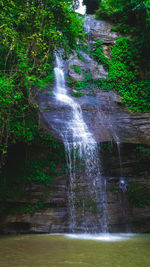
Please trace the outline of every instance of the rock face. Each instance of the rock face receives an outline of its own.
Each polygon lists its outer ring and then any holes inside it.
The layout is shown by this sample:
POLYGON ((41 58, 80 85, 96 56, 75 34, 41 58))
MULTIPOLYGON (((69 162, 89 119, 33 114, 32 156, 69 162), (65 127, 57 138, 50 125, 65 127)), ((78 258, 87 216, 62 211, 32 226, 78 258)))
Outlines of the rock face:
POLYGON ((81 53, 83 60, 79 59, 77 55, 75 54, 70 57, 68 63, 68 74, 71 80, 75 82, 80 81, 84 81, 85 79, 85 74, 83 73, 87 72, 91 74, 91 78, 93 79, 97 79, 101 78, 106 79, 108 75, 108 72, 104 69, 103 65, 99 64, 89 55, 83 52, 81 52, 81 53), (72 68, 72 66, 76 66, 80 67, 81 71, 81 73, 80 74, 75 71, 76 70, 72 68))
POLYGON ((84 63, 79 59, 77 55, 73 55, 72 57, 71 55, 68 65, 68 73, 71 80, 76 82, 77 81, 84 81, 85 79, 84 72, 83 74, 84 68, 84 63), (72 67, 73 66, 77 66, 81 69, 81 73, 77 73, 72 67))
MULTIPOLYGON (((107 200, 106 204, 107 208, 108 228, 110 232, 150 232, 150 207, 148 203, 150 202, 150 175, 149 158, 139 153, 138 147, 142 145, 150 145, 150 114, 133 114, 121 105, 120 98, 115 92, 107 91, 94 91, 90 94, 96 93, 96 96, 88 96, 85 89, 85 95, 75 100, 80 103, 86 123, 94 135, 98 143, 101 143, 100 158, 103 172, 102 175, 106 177, 107 187, 107 200), (127 192, 124 193, 120 188, 120 179, 122 174, 127 184, 127 192), (121 147, 120 149, 122 170, 120 168, 118 149, 116 142, 121 142, 121 147)), ((67 202, 68 202, 67 192, 68 182, 68 176, 64 175, 54 179, 50 188, 42 186, 40 187, 36 186, 26 189, 28 197, 21 200, 24 203, 33 204, 38 202, 44 194, 43 201, 47 203, 46 208, 40 209, 32 214, 29 213, 23 214, 14 213, 0 219, 0 225, 1 233, 57 233, 69 232, 69 219, 67 202)), ((66 106, 59 106, 55 99, 54 95, 50 96, 48 92, 39 93, 38 97, 39 101, 39 106, 42 112, 40 112, 40 125, 48 132, 61 140, 61 131, 66 128, 66 124, 71 118, 71 110, 66 106)), ((18 202, 16 205, 20 206, 22 204, 18 202)))
MULTIPOLYGON (((133 144, 126 144, 128 143, 121 144, 120 151, 122 163, 122 172, 126 185, 127 190, 125 193, 120 187, 120 183, 121 173, 118 152, 118 148, 116 143, 101 143, 100 156, 103 173, 102 174, 106 179, 107 200, 106 201, 108 226, 109 232, 135 232, 139 233, 150 232, 150 207, 148 203, 150 202, 150 172, 149 159, 139 152, 137 145, 133 144)), ((68 179, 67 174, 54 179, 50 187, 34 185, 31 187, 26 188, 27 196, 22 198, 20 202, 14 203, 17 207, 24 203, 32 205, 39 202, 42 198, 46 205, 47 206, 32 213, 27 212, 24 214, 14 213, 0 218, 0 234, 33 233, 62 233, 69 232, 69 222, 67 189, 68 185, 68 179)))
MULTIPOLYGON (((116 41, 117 39, 121 37, 118 33, 112 31, 111 29, 113 25, 109 23, 104 21, 96 20, 93 15, 87 15, 85 19, 84 28, 85 26, 85 31, 87 34, 87 40, 89 44, 89 48, 93 42, 100 40, 103 42, 103 51, 104 55, 110 59, 113 45, 116 41)), ((84 81, 85 77, 84 73, 88 71, 91 75, 91 78, 94 79, 107 78, 108 72, 104 69, 103 65, 95 61, 92 57, 92 56, 82 51, 80 51, 80 57, 75 53, 71 56, 70 57, 68 61, 68 74, 71 80, 75 82, 80 81, 84 81), (77 73, 73 67, 74 66, 80 67, 81 73, 77 73)))
POLYGON ((102 40, 104 44, 111 44, 115 43, 115 42, 120 36, 119 37, 118 33, 112 31, 111 29, 113 26, 112 24, 105 21, 100 20, 96 20, 93 15, 88 15, 85 19, 85 24, 84 24, 86 32, 90 33, 89 34, 89 37, 91 41, 95 41, 102 40))
POLYGON ((41 202, 42 198, 42 203, 46 203, 46 206, 34 212, 28 212, 20 214, 18 213, 10 214, 6 216, 0 220, 0 224, 1 228, 0 233, 6 233, 4 234, 13 233, 13 234, 20 233, 49 233, 66 232, 68 229, 68 222, 67 217, 68 219, 67 204, 67 176, 60 176, 52 182, 50 187, 46 186, 42 186, 36 185, 26 188, 25 192, 29 197, 22 197, 21 202, 15 203, 10 203, 15 207, 24 204, 33 206, 37 203, 41 202))
POLYGON ((106 144, 102 144, 101 159, 102 159, 103 173, 107 178, 107 207, 108 219, 109 231, 116 232, 150 232, 150 208, 149 204, 150 194, 150 174, 149 159, 142 154, 139 149, 137 145, 133 144, 121 144, 120 151, 121 156, 122 172, 126 185, 126 192, 122 191, 120 185, 120 179, 121 175, 118 152, 118 149, 116 145, 112 146, 112 145, 108 143, 106 144))
MULTIPOLYGON (((121 100, 117 93, 113 91, 109 91, 97 90, 93 89, 89 93, 87 89, 79 91, 85 94, 81 97, 75 99, 80 105, 82 109, 84 119, 90 130, 93 134, 97 142, 109 142, 118 140, 122 143, 130 143, 150 145, 150 114, 134 114, 130 112, 121 104, 121 100)), ((40 112, 40 125, 46 130, 61 140, 61 132, 66 126, 68 122, 71 118, 71 112, 69 107, 64 105, 62 106, 57 103, 54 96, 50 96, 48 92, 43 93, 39 93, 39 106, 42 112, 40 112)))

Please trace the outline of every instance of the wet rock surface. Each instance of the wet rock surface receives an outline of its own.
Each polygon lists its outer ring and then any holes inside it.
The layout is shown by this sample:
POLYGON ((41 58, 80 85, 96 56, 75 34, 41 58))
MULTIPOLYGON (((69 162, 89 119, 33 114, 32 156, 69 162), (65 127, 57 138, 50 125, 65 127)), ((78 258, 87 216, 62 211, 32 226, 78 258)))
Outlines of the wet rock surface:
MULTIPOLYGON (((97 96, 86 95, 86 90, 83 91, 84 96, 75 99, 79 103, 82 109, 84 119, 90 130, 93 134, 97 142, 102 144, 110 144, 106 154, 102 155, 101 149, 100 157, 103 171, 102 175, 107 179, 107 203, 108 227, 110 232, 150 232, 150 227, 149 219, 150 215, 150 208, 145 202, 141 208, 140 203, 136 203, 136 194, 140 187, 142 191, 145 187, 150 191, 150 173, 148 159, 142 160, 136 148, 139 146, 146 145, 150 145, 150 114, 133 114, 121 104, 121 100, 118 94, 114 92, 97 90, 93 89, 93 93, 97 96), (121 148, 121 154, 123 167, 123 175, 127 184, 127 192, 125 193, 119 188, 119 183, 121 176, 118 150, 116 146, 115 151, 110 153, 112 142, 118 142, 124 144, 121 148), (133 200, 130 191, 135 187, 133 194, 133 200)), ((54 95, 46 102, 47 97, 40 94, 40 98, 47 103, 47 111, 41 112, 41 123, 45 120, 46 130, 51 133, 53 132, 60 140, 62 135, 57 133, 65 130, 71 118, 71 109, 64 105, 61 106, 55 99, 54 95), (58 117, 58 124, 57 121, 57 115, 58 117)), ((141 194, 145 194, 144 190, 141 194)))
POLYGON ((85 72, 89 72, 91 74, 91 78, 93 79, 97 79, 101 78, 106 79, 108 75, 108 73, 104 68, 102 64, 98 64, 91 56, 83 52, 80 53, 85 61, 80 60, 76 54, 75 54, 71 56, 70 57, 68 61, 68 73, 69 77, 73 82, 84 81, 85 79, 85 72), (81 72, 80 74, 75 71, 72 67, 72 66, 76 66, 80 67, 81 72))
MULTIPOLYGON (((5 215, 4 217, 0 219, 0 233, 4 234, 29 233, 56 233, 67 232, 68 228, 67 227, 68 222, 67 217, 68 219, 67 200, 67 176, 61 176, 54 179, 50 186, 40 186, 36 184, 26 188, 25 191, 27 197, 22 197, 22 199, 16 203, 17 202, 11 202, 11 206, 18 207, 21 205, 31 205, 31 212, 27 211, 24 213, 20 213, 14 212, 14 214, 5 215), (40 208, 32 212, 32 207, 39 203, 45 203, 42 209, 40 208)), ((4 203, 7 204, 9 209, 10 203, 4 203)))
POLYGON ((122 173, 121 173, 118 153, 116 144, 104 143, 101 148, 103 151, 101 155, 103 169, 103 173, 107 178, 107 210, 109 230, 111 232, 128 232, 143 233, 150 232, 150 207, 149 203, 150 195, 150 174, 149 159, 142 154, 138 148, 142 145, 130 144, 121 144, 120 150, 122 163, 122 173), (123 175, 126 185, 126 190, 124 193, 120 186, 120 179, 123 175))
MULTIPOLYGON (((107 193, 106 206, 108 225, 109 232, 128 232, 143 233, 150 232, 150 207, 149 203, 150 199, 150 172, 149 159, 142 155, 138 149, 141 145, 122 143, 120 149, 122 161, 122 174, 127 186, 127 191, 123 192, 120 187, 120 180, 121 176, 120 165, 117 147, 115 143, 107 142, 100 145, 100 157, 102 168, 102 174, 106 179, 106 189, 107 193)), ((18 206, 26 203, 32 205, 42 200, 47 206, 32 213, 27 212, 22 214, 18 213, 10 214, 0 219, 0 233, 4 234, 29 233, 62 233, 69 232, 68 198, 67 194, 68 190, 68 179, 67 174, 54 179, 50 187, 46 186, 37 186, 36 184, 31 187, 27 187, 26 190, 27 196, 22 198, 19 203, 12 203, 16 206, 18 206)), ((91 216, 91 208, 96 207, 92 199, 88 199, 87 215, 91 216)), ((80 204, 80 199, 84 196, 78 193, 76 202, 80 204)), ((78 186, 79 188, 84 187, 87 195, 86 185, 79 182, 78 186)), ((82 209, 79 206, 78 211, 82 213, 82 209)), ((83 229, 76 229, 80 232, 83 229)), ((80 173, 82 176, 82 171, 80 173)))
MULTIPOLYGON (((85 24, 84 22, 85 31, 87 34, 87 42, 89 45, 88 49, 90 50, 91 44, 99 40, 101 40, 103 44, 103 52, 105 56, 110 60, 113 46, 117 39, 121 37, 122 36, 118 33, 113 31, 110 29, 114 26, 110 23, 105 21, 97 20, 95 19, 94 15, 87 15, 85 18, 85 24)), ((90 52, 86 53, 82 51, 80 51, 80 56, 74 52, 74 54, 70 56, 70 57, 68 61, 68 73, 69 77, 73 82, 84 81, 85 79, 85 72, 89 72, 91 74, 91 78, 93 79, 97 79, 101 78, 106 79, 108 75, 108 73, 105 69, 103 65, 95 61, 93 57, 90 54, 90 52), (73 66, 78 66, 76 67, 80 68, 80 73, 76 72, 73 66)))
MULTIPOLYGON (((83 97, 74 98, 77 103, 79 103, 82 109, 84 119, 88 127, 93 134, 97 142, 106 142, 115 141, 119 140, 120 142, 140 144, 145 144, 150 145, 150 113, 140 114, 133 114, 126 108, 121 104, 121 100, 117 93, 113 91, 109 91, 97 90, 90 91, 91 95, 88 95, 89 91, 85 89, 80 91, 84 93, 83 97)), ((69 106, 61 103, 55 99, 55 95, 49 96, 49 92, 40 93, 39 91, 38 99, 40 110, 40 125, 50 133, 56 137, 61 140, 61 132, 67 130, 68 124, 71 119, 72 112, 69 106)))
MULTIPOLYGON (((115 141, 140 144, 150 144, 150 114, 133 114, 121 104, 121 99, 118 94, 113 91, 106 91, 94 88, 89 90, 86 88, 78 90, 68 88, 68 97, 72 93, 76 93, 84 96, 73 99, 80 104, 85 122, 90 130, 93 134, 97 142, 109 142, 113 140, 115 141)), ((69 129, 69 123, 71 123, 72 111, 70 106, 57 100, 54 91, 52 96, 48 94, 52 89, 47 87, 47 91, 43 92, 37 91, 37 96, 36 101, 38 102, 40 111, 39 119, 41 127, 54 136, 62 141, 62 137, 61 133, 69 129)), ((90 55, 82 51, 80 51, 83 60, 80 59, 77 54, 73 54, 65 64, 65 71, 69 76, 72 81, 85 81, 85 72, 90 73, 92 79, 107 78, 107 73, 102 65, 98 64, 90 55), (74 67, 80 68, 80 73, 76 72, 74 67)), ((87 15, 85 21, 85 30, 88 34, 88 41, 92 42, 96 40, 103 40, 103 52, 109 59, 111 56, 111 52, 114 42, 120 37, 118 33, 113 32, 111 29, 113 25, 107 22, 96 20, 93 15, 87 15)))

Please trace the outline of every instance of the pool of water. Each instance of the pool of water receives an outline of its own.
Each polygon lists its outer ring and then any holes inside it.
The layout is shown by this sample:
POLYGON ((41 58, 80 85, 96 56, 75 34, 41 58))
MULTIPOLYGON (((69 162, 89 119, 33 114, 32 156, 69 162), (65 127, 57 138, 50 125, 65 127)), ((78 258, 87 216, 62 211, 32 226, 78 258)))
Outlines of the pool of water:
POLYGON ((103 235, 98 235, 72 234, 62 235, 56 234, 58 235, 30 235, 8 236, 0 236, 0 267, 58 267, 56 266, 65 267, 79 267, 77 266, 86 267, 96 267, 94 266, 103 267, 150 267, 150 234, 138 235, 123 234, 103 235))

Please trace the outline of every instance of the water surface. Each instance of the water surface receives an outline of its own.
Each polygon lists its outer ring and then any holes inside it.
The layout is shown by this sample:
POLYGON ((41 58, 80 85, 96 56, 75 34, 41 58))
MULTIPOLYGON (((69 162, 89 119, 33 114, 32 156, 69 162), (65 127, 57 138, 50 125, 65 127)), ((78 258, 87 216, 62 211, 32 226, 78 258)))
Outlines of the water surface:
POLYGON ((80 266, 83 267, 93 267, 97 266, 102 267, 150 267, 150 234, 144 234, 146 235, 125 236, 117 241, 113 240, 113 241, 108 240, 103 241, 90 239, 90 237, 85 238, 85 235, 81 236, 77 236, 49 235, 30 235, 10 236, 0 237, 0 267, 69 267, 67 266, 76 267, 80 266))

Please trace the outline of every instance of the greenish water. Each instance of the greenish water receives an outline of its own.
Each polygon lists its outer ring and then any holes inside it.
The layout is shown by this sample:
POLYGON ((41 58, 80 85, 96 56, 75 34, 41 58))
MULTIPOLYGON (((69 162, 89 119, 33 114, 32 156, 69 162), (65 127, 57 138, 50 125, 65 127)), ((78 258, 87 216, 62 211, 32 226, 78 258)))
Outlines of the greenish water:
POLYGON ((144 235, 135 235, 128 239, 123 239, 119 241, 108 242, 109 238, 106 238, 107 241, 99 241, 83 239, 78 239, 76 235, 74 239, 67 236, 59 235, 30 235, 10 236, 0 237, 0 267, 5 267, 58 267, 56 266, 65 267, 69 266, 74 267, 82 266, 80 267, 93 267, 97 266, 102 267, 150 267, 150 234, 146 234, 144 235))

